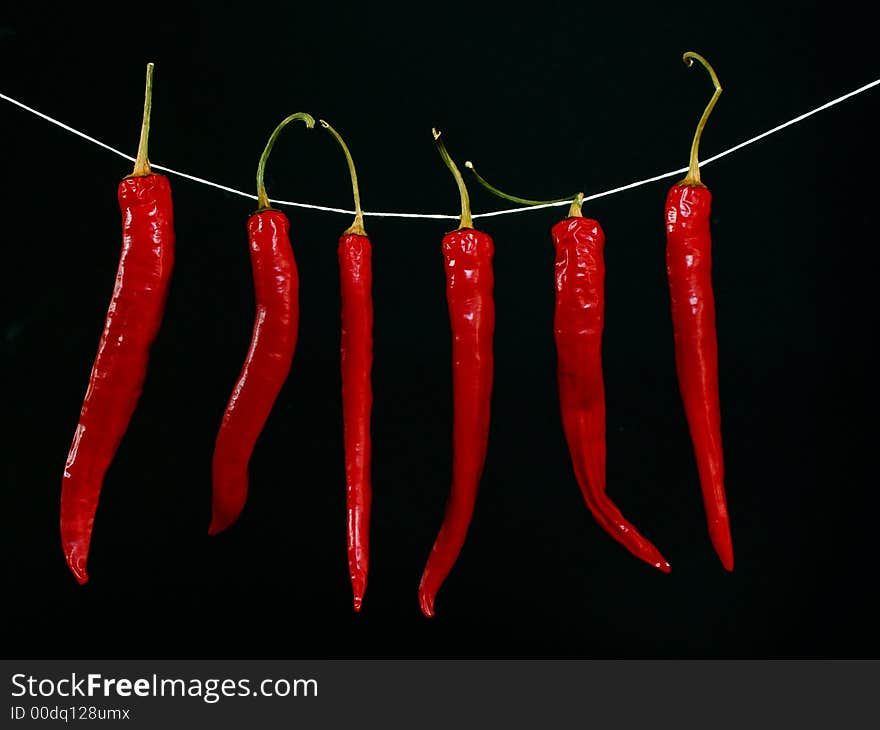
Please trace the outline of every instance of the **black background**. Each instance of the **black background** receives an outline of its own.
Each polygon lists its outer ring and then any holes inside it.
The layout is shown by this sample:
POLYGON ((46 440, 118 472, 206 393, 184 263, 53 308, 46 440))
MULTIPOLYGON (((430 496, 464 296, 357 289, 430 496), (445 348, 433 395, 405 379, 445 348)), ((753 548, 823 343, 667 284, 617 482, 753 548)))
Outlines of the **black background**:
MULTIPOLYGON (((476 221, 496 239, 496 379, 487 467, 467 543, 428 620, 419 613, 416 588, 443 511, 450 478, 451 381, 440 238, 452 222, 367 218, 375 269, 374 502, 370 582, 362 615, 352 614, 345 552, 343 459, 338 365, 339 313, 335 242, 349 217, 287 207, 301 279, 301 328, 293 370, 252 457, 250 498, 240 522, 220 537, 208 538, 212 441, 252 333, 253 297, 245 227, 254 202, 172 176, 178 249, 171 293, 140 404, 105 481, 92 542, 89 585, 80 588, 66 570, 58 538, 58 500, 62 471, 110 295, 119 251, 118 183, 130 164, 8 104, 1 104, 3 230, 3 645, 7 655, 36 657, 865 657, 878 655, 875 531, 876 385, 866 347, 875 335, 877 122, 880 92, 873 90, 711 165, 702 175, 714 193, 713 230, 725 455, 737 570, 727 575, 712 551, 675 376, 664 262, 663 202, 670 179, 587 204, 607 232, 607 317, 604 343, 608 417, 608 491, 674 566, 668 577, 637 561, 599 529, 584 505, 570 468, 556 401, 551 227, 564 208, 476 221)), ((151 161, 250 191, 264 140, 281 117, 300 109, 327 119, 346 137, 358 165, 366 210, 456 212, 458 194, 431 141, 431 126, 442 129, 453 158, 472 161, 499 186, 532 198, 596 192, 686 164, 691 134, 712 88, 704 71, 681 64, 682 51, 697 50, 713 63, 725 89, 704 136, 703 158, 878 77, 870 22, 837 3, 833 15, 812 6, 593 3, 520 6, 253 4, 234 11, 222 3, 118 6, 112 15, 89 17, 74 3, 49 12, 38 4, 16 6, 0 25, 0 90, 130 153, 136 150, 145 62, 156 61, 151 161)), ((282 136, 269 163, 268 188, 273 197, 350 207, 349 183, 342 157, 328 134, 295 126, 282 136)), ((507 207, 470 185, 475 213, 507 207)))

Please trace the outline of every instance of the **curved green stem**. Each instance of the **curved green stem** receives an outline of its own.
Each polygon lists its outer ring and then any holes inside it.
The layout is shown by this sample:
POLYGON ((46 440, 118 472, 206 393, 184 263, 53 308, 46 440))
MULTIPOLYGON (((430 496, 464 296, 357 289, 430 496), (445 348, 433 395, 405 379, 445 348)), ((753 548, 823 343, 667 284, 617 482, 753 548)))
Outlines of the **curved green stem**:
POLYGON ((691 147, 688 173, 686 177, 677 184, 703 187, 700 176, 698 157, 699 144, 704 127, 722 91, 722 87, 714 70, 705 58, 694 52, 686 52, 683 56, 684 63, 689 67, 693 65, 693 60, 697 60, 709 73, 714 86, 715 90, 701 117, 695 132, 691 147))
POLYGON ((257 170, 257 183, 258 211, 269 209, 270 207, 269 199, 265 188, 264 179, 265 168, 268 157, 274 144, 284 127, 294 121, 303 121, 309 129, 314 128, 315 120, 311 115, 302 112, 293 114, 284 119, 275 129, 270 137, 260 158, 257 170))
POLYGON ((152 102, 153 80, 154 62, 147 63, 146 76, 145 100, 139 144, 135 164, 131 176, 146 176, 151 174, 151 169, 148 158, 148 143, 152 102))
POLYGON ((565 202, 571 200, 572 196, 549 200, 537 200, 527 199, 505 193, 496 188, 487 181, 477 172, 475 167, 471 161, 466 161, 465 165, 474 175, 479 183, 491 193, 500 198, 513 202, 525 205, 542 205, 565 202))
POLYGON ((446 149, 441 137, 441 133, 435 127, 432 132, 437 147, 446 165, 452 173, 454 177, 459 190, 461 201, 461 217, 458 229, 473 228, 473 223, 468 192, 462 176, 460 172, 446 149))
POLYGON ((366 236, 366 232, 364 226, 357 175, 353 160, 348 147, 337 131, 328 123, 324 120, 318 120, 322 127, 330 132, 336 140, 343 152, 346 159, 351 179, 355 211, 355 218, 353 223, 349 228, 344 231, 343 235, 347 235, 352 234, 357 235, 366 236))

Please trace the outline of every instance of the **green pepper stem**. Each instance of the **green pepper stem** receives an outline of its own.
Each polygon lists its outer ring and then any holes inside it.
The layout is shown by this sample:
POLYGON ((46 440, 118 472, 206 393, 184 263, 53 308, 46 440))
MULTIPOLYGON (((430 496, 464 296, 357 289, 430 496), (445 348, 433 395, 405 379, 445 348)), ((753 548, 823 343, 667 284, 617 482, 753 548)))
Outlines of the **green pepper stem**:
POLYGON ((131 177, 151 175, 151 169, 148 157, 148 143, 152 102, 154 62, 147 63, 146 74, 145 99, 138 151, 133 171, 131 177))
POLYGON ((290 123, 294 121, 303 121, 309 129, 314 128, 315 120, 310 114, 300 112, 291 115, 285 118, 275 129, 270 137, 260 158, 257 170, 257 183, 258 211, 269 209, 270 205, 264 182, 264 178, 266 162, 275 142, 283 129, 290 123))
POLYGON ((583 217, 582 208, 584 197, 584 192, 579 192, 572 201, 567 217, 570 218, 583 217))
POLYGON ((343 236, 352 234, 357 235, 366 236, 363 219, 357 175, 354 163, 348 147, 337 131, 328 123, 324 120, 318 120, 322 127, 331 133, 343 151, 348 167, 350 175, 352 187, 355 210, 355 218, 353 224, 343 232, 343 236))
POLYGON ((566 202, 572 200, 572 196, 549 200, 537 200, 527 199, 505 193, 492 185, 479 174, 471 161, 466 161, 465 166, 472 172, 479 183, 491 193, 500 198, 513 202, 525 205, 543 205, 566 202))
POLYGON ((468 192, 462 176, 460 172, 446 149, 441 137, 441 132, 434 128, 432 130, 433 137, 439 151, 446 165, 453 175, 459 190, 461 201, 461 216, 459 229, 473 228, 473 223, 468 192))
POLYGON ((700 176, 698 157, 699 145, 704 128, 709 117, 722 91, 722 87, 714 70, 705 58, 694 52, 686 52, 683 56, 684 63, 690 68, 693 64, 693 60, 697 60, 709 73, 715 89, 714 93, 706 107, 697 126, 690 150, 689 170, 686 177, 678 183, 678 185, 703 187, 700 176))

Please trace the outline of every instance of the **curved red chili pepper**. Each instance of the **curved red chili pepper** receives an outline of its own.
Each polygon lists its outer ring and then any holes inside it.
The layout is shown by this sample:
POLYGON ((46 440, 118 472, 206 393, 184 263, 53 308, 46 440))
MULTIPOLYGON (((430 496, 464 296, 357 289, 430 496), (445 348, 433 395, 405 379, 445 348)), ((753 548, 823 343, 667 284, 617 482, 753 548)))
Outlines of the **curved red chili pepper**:
MULTIPOLYGON (((636 556, 667 573, 672 569, 655 546, 638 532, 606 494, 606 413, 601 353, 604 324, 604 233, 598 221, 582 217, 583 194, 579 192, 572 202, 567 217, 554 225, 551 232, 556 251, 554 332, 557 351, 557 376, 562 420, 575 475, 587 506, 601 527, 636 556)), ((543 201, 527 199, 507 194, 487 182, 468 160, 467 164, 481 185, 498 197, 525 205, 539 205, 563 202, 571 198, 543 201)))
POLYGON ((442 242, 446 276, 446 292, 452 337, 453 383, 453 478, 442 524, 425 566, 419 589, 420 606, 425 616, 434 616, 433 605, 437 592, 454 565, 463 546, 472 516, 485 460, 488 437, 493 376, 493 342, 495 315, 493 294, 494 278, 492 264, 494 249, 492 238, 486 233, 473 229, 466 189, 459 173, 435 130, 434 135, 440 152, 456 179, 462 199, 462 219, 460 228, 445 235, 442 242))
POLYGON ((270 208, 263 181, 266 160, 281 130, 291 121, 302 120, 311 129, 315 121, 309 114, 299 113, 288 117, 275 129, 268 142, 258 165, 258 211, 251 216, 247 223, 256 301, 256 312, 251 343, 241 372, 228 402, 216 440, 212 465, 213 481, 211 535, 219 533, 236 521, 245 504, 248 490, 248 465, 255 444, 290 370, 297 339, 299 314, 298 301, 298 273, 289 238, 289 221, 284 213, 270 208))
POLYGON ((601 351, 604 322, 604 234, 598 221, 581 217, 577 200, 572 207, 577 212, 554 225, 551 231, 556 250, 555 274, 556 290, 554 329, 558 361, 558 383, 562 420, 575 474, 586 504, 601 527, 636 556, 664 572, 670 572, 670 566, 654 545, 640 534, 606 495, 606 414, 601 351))
POLYGON ((212 468, 213 479, 212 520, 208 534, 216 534, 230 526, 239 516, 245 504, 248 488, 248 463, 255 444, 290 370, 297 339, 298 325, 298 273, 289 237, 289 221, 285 214, 276 210, 266 210, 253 214, 247 223, 256 302, 256 311, 252 339, 244 364, 225 411, 215 444, 212 468))
POLYGON ((697 54, 688 51, 683 58, 689 66, 695 58, 709 71, 715 86, 715 92, 700 121, 692 144, 689 172, 685 179, 671 188, 666 199, 665 218, 667 237, 666 261, 670 292, 678 381, 695 453, 711 541, 725 568, 732 571, 734 562, 725 490, 721 433, 714 295, 711 280, 711 243, 710 222, 711 192, 701 183, 697 155, 700 137, 706 121, 721 91, 717 76, 706 60, 697 54))
POLYGON ((147 91, 139 152, 133 175, 122 180, 118 188, 118 199, 122 216, 122 249, 112 296, 62 480, 60 526, 62 546, 68 566, 80 585, 88 582, 87 563, 94 518, 104 478, 136 408, 145 381, 150 347, 160 327, 173 267, 175 242, 171 190, 168 178, 150 171, 147 155, 153 64, 147 66, 147 91))
POLYGON ((371 422, 372 392, 371 383, 373 322, 371 244, 364 228, 357 174, 349 149, 340 135, 325 120, 319 123, 331 133, 344 153, 350 174, 355 208, 355 220, 339 239, 338 247, 341 293, 341 370, 346 481, 347 533, 347 555, 355 611, 360 611, 367 585, 369 561, 369 534, 372 493, 371 482, 371 422))

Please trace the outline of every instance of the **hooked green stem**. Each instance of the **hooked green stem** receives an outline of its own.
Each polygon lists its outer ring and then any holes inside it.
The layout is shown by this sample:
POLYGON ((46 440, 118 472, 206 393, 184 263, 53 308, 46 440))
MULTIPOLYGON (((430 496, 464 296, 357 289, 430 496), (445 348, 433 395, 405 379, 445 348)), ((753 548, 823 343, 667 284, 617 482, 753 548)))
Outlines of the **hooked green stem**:
POLYGON ((468 192, 462 176, 460 172, 446 149, 441 137, 441 133, 435 127, 432 132, 437 147, 446 165, 452 173, 454 177, 459 190, 461 201, 461 216, 459 229, 473 228, 473 223, 468 192))
POLYGON ((583 200, 583 193, 578 193, 573 200, 571 196, 549 200, 537 200, 527 199, 505 193, 492 185, 479 174, 471 161, 466 161, 465 165, 474 175, 479 183, 490 192, 500 198, 513 202, 525 205, 547 205, 556 203, 560 203, 572 200, 572 204, 567 217, 581 217, 581 207, 583 200))
POLYGON ((152 102, 153 80, 154 63, 151 62, 147 64, 144 108, 142 122, 139 144, 135 164, 131 177, 151 175, 151 170, 148 158, 148 143, 152 102))
POLYGON ((722 87, 714 70, 705 58, 694 52, 686 52, 683 56, 684 63, 689 67, 693 65, 693 60, 697 60, 709 73, 714 86, 715 90, 701 117, 695 132, 690 151, 689 169, 686 177, 677 184, 702 187, 703 183, 701 182, 698 158, 698 154, 700 139, 707 121, 722 91, 722 87))
POLYGON ((353 160, 348 147, 342 138, 338 133, 330 124, 323 120, 318 120, 322 127, 330 132, 336 140, 344 153, 350 174, 352 187, 355 210, 355 218, 353 223, 349 228, 345 230, 343 235, 355 234, 356 235, 366 236, 363 219, 357 175, 353 160))
POLYGON ((269 209, 270 205, 264 182, 264 178, 266 162, 275 142, 283 129, 290 123, 294 121, 303 121, 309 129, 314 128, 315 120, 310 114, 300 112, 291 115, 284 119, 275 129, 270 137, 260 158, 257 170, 257 183, 258 211, 269 209))

